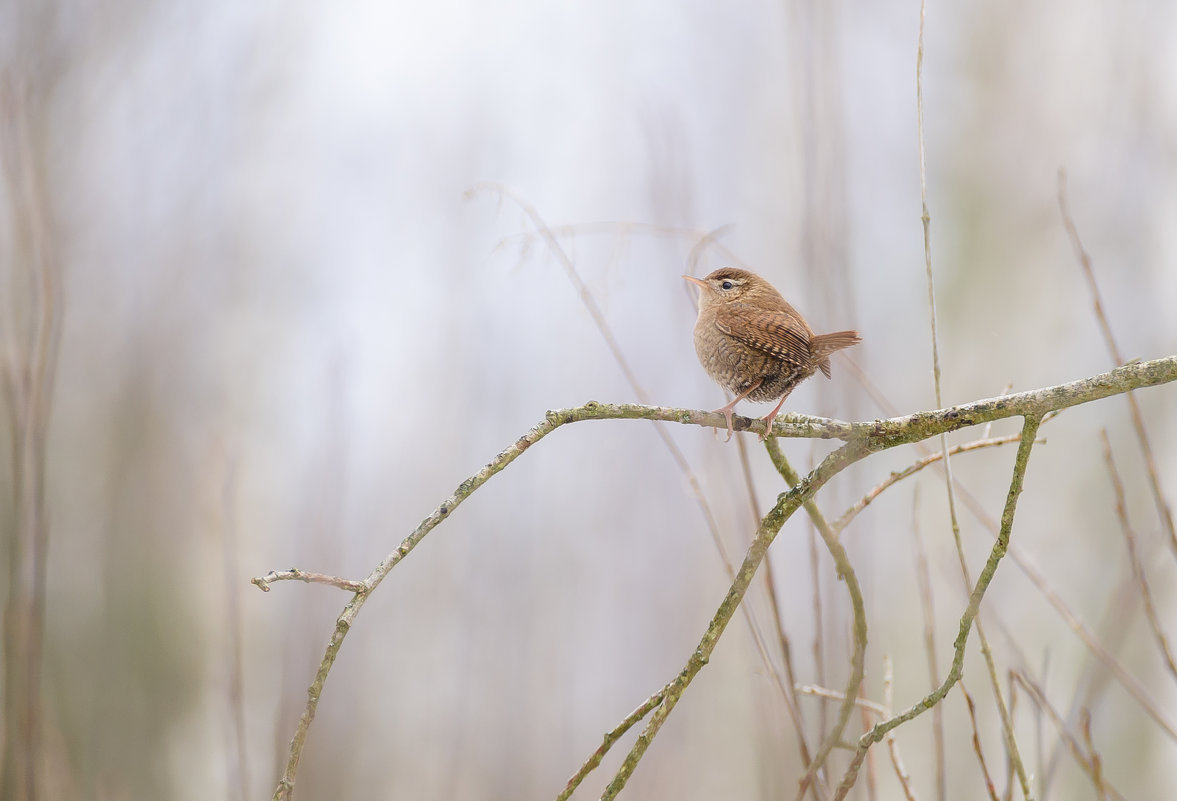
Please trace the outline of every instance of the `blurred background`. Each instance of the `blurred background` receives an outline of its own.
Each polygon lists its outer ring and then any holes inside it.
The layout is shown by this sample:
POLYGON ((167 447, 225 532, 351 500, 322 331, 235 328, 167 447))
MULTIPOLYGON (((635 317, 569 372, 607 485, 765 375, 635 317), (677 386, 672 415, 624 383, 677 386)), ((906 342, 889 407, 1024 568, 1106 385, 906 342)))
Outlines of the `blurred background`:
MULTIPOLYGON (((724 402, 692 352, 693 298, 680 277, 703 233, 727 226, 693 267, 700 273, 737 261, 768 277, 820 331, 857 327, 865 342, 791 396, 785 410, 862 420, 935 407, 923 248, 915 85, 918 3, 439 3, 5 0, 0 15, 3 163, 0 324, 6 374, 3 476, 7 797, 18 797, 14 715, 36 708, 43 799, 269 798, 345 592, 288 582, 263 595, 248 579, 290 566, 360 579, 462 481, 555 407, 639 400, 555 255, 502 183, 551 225, 652 403, 712 410, 724 402)), ((476 493, 396 569, 365 606, 330 675, 298 775, 298 798, 550 799, 612 727, 682 668, 729 584, 691 484, 649 422, 605 421, 562 427, 476 493)), ((1177 353, 1177 6, 1157 0, 931 3, 923 55, 928 187, 945 405, 1087 377, 1113 366, 1058 207, 1059 171, 1125 359, 1177 353)), ((1106 427, 1161 622, 1177 634, 1177 573, 1123 396, 1071 410, 1043 427, 1012 539, 1041 578, 1144 694, 1135 699, 1016 563, 1002 563, 983 612, 1003 683, 1014 670, 1036 682, 1080 744, 1084 709, 1105 778, 1128 798, 1158 798, 1177 781, 1177 738, 1153 717, 1177 721, 1177 686, 1146 624, 1098 437, 1106 427)), ((748 602, 770 645, 767 666, 740 615, 634 774, 625 798, 792 798, 803 766, 775 676, 784 675, 763 583, 748 602)), ((918 582, 916 533, 928 552, 939 676, 944 675, 965 600, 941 475, 932 468, 886 492, 842 534, 863 585, 871 625, 864 695, 881 701, 884 656, 894 660, 896 708, 907 708, 931 687, 918 582)), ((850 604, 810 526, 798 515, 771 548, 777 600, 798 683, 843 688, 848 674, 850 604)), ((739 447, 704 429, 670 425, 735 560, 783 485, 755 438, 746 436, 751 480, 742 472, 739 447)), ((898 729, 898 742, 920 798, 985 796, 963 695, 955 691, 943 702, 947 779, 937 782, 930 714, 898 729)), ((1014 706, 1020 746, 1040 798, 1088 797, 1095 791, 1042 709, 1022 691, 1014 706)), ((1177 386, 1138 394, 1165 496, 1177 500, 1177 386)), ((957 457, 952 469, 986 514, 999 517, 1014 453, 1007 445, 957 457)), ((965 668, 983 751, 999 792, 1009 784, 999 720, 974 637, 965 668)), ((875 456, 836 478, 818 498, 831 518, 921 453, 905 448, 875 456)), ((852 797, 898 798, 900 789, 880 747, 852 797)), ((975 576, 993 540, 984 521, 961 505, 961 532, 975 576)), ((800 698, 810 748, 833 719, 833 701, 800 698)), ((782 446, 798 469, 813 465, 832 445, 791 439, 782 446)), ((631 742, 627 737, 575 797, 597 797, 631 742)), ((847 757, 830 759, 835 784, 847 757)))

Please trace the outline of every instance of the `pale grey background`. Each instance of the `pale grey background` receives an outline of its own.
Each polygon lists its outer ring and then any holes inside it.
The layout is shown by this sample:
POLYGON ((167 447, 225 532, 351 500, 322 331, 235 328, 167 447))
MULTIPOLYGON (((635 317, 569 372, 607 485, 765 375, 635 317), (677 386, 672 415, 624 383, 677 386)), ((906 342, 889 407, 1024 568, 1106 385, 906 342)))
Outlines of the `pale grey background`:
MULTIPOLYGON (((822 330, 856 326, 866 340, 851 356, 900 411, 933 407, 922 244, 915 100, 917 3, 168 2, 9 2, 0 19, 0 56, 42 102, 54 239, 65 273, 66 309, 49 460, 52 533, 46 667, 47 741, 67 798, 236 798, 241 768, 232 728, 230 615, 242 620, 249 796, 268 797, 343 592, 288 583, 263 596, 247 578, 290 565, 360 578, 460 482, 554 407, 636 399, 558 265, 511 202, 465 191, 482 180, 509 184, 555 226, 614 221, 707 230, 730 225, 721 243, 776 284, 822 330)), ((612 726, 680 669, 727 586, 691 491, 647 422, 582 423, 553 434, 465 504, 395 571, 363 611, 328 684, 300 774, 299 798, 549 799, 612 726)), ((1074 215, 1099 274, 1109 315, 1129 359, 1177 352, 1177 56, 1172 3, 1047 0, 930 5, 925 59, 928 177, 947 404, 1079 378, 1111 366, 1056 205, 1057 171, 1067 169, 1074 215)), ((1109 427, 1163 613, 1173 626, 1174 578, 1121 398, 1069 411, 1043 431, 1050 443, 1034 452, 1015 536, 1060 593, 1130 666, 1171 718, 1177 696, 1134 605, 1107 611, 1127 568, 1096 433, 1109 427)), ((635 774, 627 798, 790 798, 799 772, 792 729, 740 618, 635 774)), ((692 239, 605 230, 562 240, 655 403, 714 409, 723 401, 691 351, 692 304, 681 280, 692 239)), ((964 599, 937 474, 886 494, 846 534, 872 618, 866 694, 880 698, 882 656, 895 658, 897 704, 910 703, 928 688, 911 554, 912 489, 934 569, 942 672, 964 599)), ((1007 563, 987 599, 1000 665, 1044 674, 1055 705, 1066 709, 1093 661, 1045 600, 1007 563)), ((1091 709, 1107 776, 1132 798, 1157 798, 1177 780, 1172 743, 1114 682, 1091 709)), ((690 459, 737 555, 753 526, 734 448, 693 427, 669 431, 690 459)), ((815 682, 809 531, 793 520, 772 550, 800 681, 815 682)), ((818 379, 793 394, 788 409, 851 419, 883 414, 840 358, 831 383, 818 379)), ((951 798, 984 795, 961 696, 947 699, 951 798)), ((846 595, 821 557, 828 683, 843 686, 848 635, 846 595)), ((961 457, 955 469, 996 516, 1005 494, 1012 449, 961 457)), ((1170 501, 1177 498, 1173 388, 1142 394, 1170 501)), ((917 454, 907 450, 877 457, 839 477, 821 497, 832 515, 917 454)), ((974 646, 966 668, 988 758, 1004 783, 1000 731, 974 646)), ((928 718, 901 729, 899 742, 922 797, 933 798, 928 718)), ((1064 755, 1051 797, 1089 797, 1092 789, 1064 755)), ((752 448, 757 497, 763 509, 781 488, 760 448, 752 448)), ((990 538, 967 514, 963 533, 977 570, 990 538)), ((1041 774, 1032 715, 1018 724, 1028 762, 1041 774)), ((785 451, 802 466, 830 447, 787 441, 785 451)), ((880 797, 899 792, 879 750, 880 797)), ((607 769, 576 797, 596 797, 607 769)), ((822 703, 804 701, 812 732, 822 703)))

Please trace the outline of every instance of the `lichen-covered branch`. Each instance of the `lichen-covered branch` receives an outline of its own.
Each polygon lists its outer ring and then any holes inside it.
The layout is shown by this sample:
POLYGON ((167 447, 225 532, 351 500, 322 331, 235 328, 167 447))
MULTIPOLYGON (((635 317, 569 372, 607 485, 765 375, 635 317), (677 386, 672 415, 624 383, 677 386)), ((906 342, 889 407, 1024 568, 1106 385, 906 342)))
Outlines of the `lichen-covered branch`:
MULTIPOLYGON (((839 542, 837 532, 830 525, 813 500, 808 499, 803 504, 835 563, 837 574, 845 583, 852 607, 854 648, 851 658, 851 671, 835 723, 819 746, 800 781, 797 794, 798 801, 803 797, 810 783, 824 764, 832 750, 840 741, 853 710, 865 673, 865 654, 868 630, 864 600, 858 580, 845 548, 839 542)), ((775 437, 766 441, 766 448, 774 465, 790 487, 796 486, 801 478, 787 461, 775 437)))
POLYGON ((996 572, 997 567, 1007 551, 1018 498, 1021 493, 1029 458, 1043 413, 1025 416, 1009 491, 1003 513, 998 537, 970 595, 969 603, 961 618, 957 637, 954 643, 954 658, 946 680, 936 690, 901 714, 878 724, 860 738, 853 758, 837 789, 834 800, 841 801, 854 784, 866 753, 872 745, 882 740, 889 731, 923 713, 941 701, 962 675, 965 647, 982 599, 996 572))
MULTIPOLYGON (((763 519, 726 596, 689 662, 668 686, 664 697, 606 792, 606 798, 616 795, 688 684, 706 662, 743 597, 768 548, 784 521, 839 471, 872 453, 966 427, 1017 416, 1026 418, 1014 482, 1020 493, 1021 477, 1038 422, 1048 412, 1126 392, 1177 380, 1177 355, 1152 361, 1132 363, 1097 376, 1056 386, 885 420, 852 423, 794 414, 778 418, 772 432, 774 436, 838 439, 845 442, 788 492, 783 494, 763 519)), ((345 637, 368 596, 390 572, 433 529, 452 514, 463 501, 533 445, 562 425, 589 420, 643 419, 709 427, 724 425, 723 415, 691 409, 631 404, 605 404, 591 401, 579 407, 553 411, 464 482, 429 515, 364 579, 339 617, 309 692, 308 699, 292 740, 285 772, 274 793, 275 800, 292 796, 298 764, 324 684, 345 637)), ((963 657, 963 642, 985 589, 1008 543, 1008 524, 1003 514, 1002 531, 963 620, 954 674, 949 674, 948 688, 959 675, 959 662, 963 657)), ((910 710, 875 727, 859 741, 858 761, 876 732, 880 739, 886 732, 918 713, 910 710)), ((290 570, 258 578, 259 587, 280 580, 304 579, 306 571, 290 570)), ((764 421, 735 417, 736 431, 764 432, 764 421)), ((1012 525, 1012 508, 1006 510, 1012 525)), ((1011 501, 1017 497, 1011 486, 1011 501)))

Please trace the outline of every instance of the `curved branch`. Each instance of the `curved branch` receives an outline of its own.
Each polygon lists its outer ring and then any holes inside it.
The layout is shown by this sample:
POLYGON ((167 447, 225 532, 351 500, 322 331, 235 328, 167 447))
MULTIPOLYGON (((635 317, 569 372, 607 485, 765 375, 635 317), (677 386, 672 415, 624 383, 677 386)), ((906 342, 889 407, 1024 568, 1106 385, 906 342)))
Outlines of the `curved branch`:
MULTIPOLYGON (((843 439, 847 443, 826 457, 812 473, 783 495, 762 522, 732 585, 694 655, 674 681, 610 787, 616 795, 691 678, 702 668, 743 596, 773 538, 788 517, 839 471, 870 454, 969 426, 1020 415, 1037 423, 1045 413, 1137 389, 1177 381, 1177 355, 1151 361, 1131 363, 1097 376, 1052 387, 887 420, 853 423, 796 415, 778 418, 772 433, 776 436, 843 439)), ((409 534, 369 575, 338 618, 293 737, 284 774, 273 795, 276 801, 289 798, 293 791, 297 769, 309 727, 314 718, 323 685, 350 627, 369 595, 403 558, 466 498, 542 438, 564 424, 587 420, 616 419, 656 420, 709 427, 723 425, 722 415, 698 410, 630 404, 604 404, 591 401, 577 408, 551 411, 536 425, 465 481, 409 534)), ((902 715, 877 726, 860 740, 860 753, 866 753, 861 743, 878 732, 879 738, 907 718, 902 715)), ((735 430, 763 432, 763 421, 736 416, 735 430)), ((1004 514, 1002 532, 993 552, 1003 554, 1009 538, 1004 514)), ((991 557, 979 582, 988 583, 1001 555, 991 557)), ((1018 457, 1033 444, 1025 440, 1026 425, 1018 457)), ((976 612, 971 602, 969 624, 976 612)), ((965 627, 958 641, 968 633, 965 627)))
POLYGON ((882 740, 889 731, 921 714, 939 703, 961 677, 966 644, 985 593, 995 574, 999 563, 1007 551, 1018 499, 1023 489, 1025 473, 1042 415, 1025 416, 1012 478, 1001 520, 999 535, 970 595, 969 604, 961 618, 957 637, 954 643, 954 658, 947 677, 939 688, 901 714, 878 724, 860 738, 854 756, 835 793, 834 801, 842 801, 855 782, 860 768, 870 746, 882 740))
MULTIPOLYGON (((833 749, 840 741, 853 710, 865 673, 865 658, 868 630, 864 600, 857 577, 846 551, 839 541, 837 531, 832 528, 813 500, 806 500, 803 504, 835 563, 838 577, 844 581, 850 598, 853 615, 854 649, 851 658, 851 669, 836 722, 819 746, 800 781, 797 796, 798 801, 803 797, 810 783, 825 763, 833 749)), ((800 479, 783 454, 776 439, 766 439, 766 448, 774 465, 790 487, 796 486, 800 479)))

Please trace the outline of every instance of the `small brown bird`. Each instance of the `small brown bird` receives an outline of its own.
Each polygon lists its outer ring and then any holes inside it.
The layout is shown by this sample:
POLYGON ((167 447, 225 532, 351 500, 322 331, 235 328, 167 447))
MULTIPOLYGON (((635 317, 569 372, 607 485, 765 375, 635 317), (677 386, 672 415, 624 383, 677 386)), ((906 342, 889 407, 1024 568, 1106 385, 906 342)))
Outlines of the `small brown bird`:
POLYGON ((828 379, 831 375, 829 354, 862 341, 858 332, 853 330, 815 335, 801 315, 766 280, 755 274, 738 268, 725 267, 716 270, 701 280, 688 275, 683 278, 701 287, 698 318, 694 330, 694 343, 699 360, 709 375, 722 386, 737 395, 730 403, 718 410, 727 420, 730 441, 733 430, 733 408, 742 399, 763 402, 780 399, 775 408, 764 418, 769 432, 786 398, 797 385, 820 369, 828 379))

